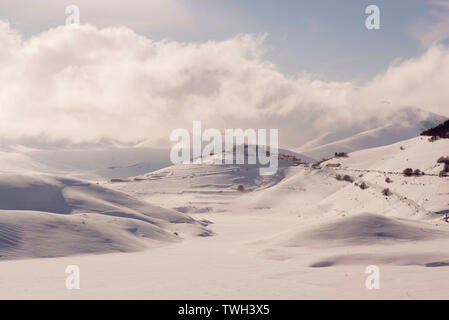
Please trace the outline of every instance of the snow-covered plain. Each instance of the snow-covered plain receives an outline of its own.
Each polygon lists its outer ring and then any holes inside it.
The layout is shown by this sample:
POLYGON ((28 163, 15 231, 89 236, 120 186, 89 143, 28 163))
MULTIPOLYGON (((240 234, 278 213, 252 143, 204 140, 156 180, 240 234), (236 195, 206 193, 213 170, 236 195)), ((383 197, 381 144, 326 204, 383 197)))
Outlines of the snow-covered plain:
POLYGON ((348 158, 331 159, 316 168, 306 164, 295 166, 290 162, 282 160, 275 176, 260 176, 257 165, 230 165, 190 164, 171 166, 116 182, 101 180, 88 182, 72 178, 62 178, 55 173, 3 173, 0 182, 0 298, 50 298, 73 299, 90 298, 157 299, 394 299, 444 299, 449 297, 449 224, 442 220, 449 211, 449 177, 437 177, 443 166, 436 161, 442 156, 449 156, 449 139, 442 139, 432 143, 426 137, 418 137, 390 145, 351 153, 348 158), (65 283, 67 265, 79 265, 81 272, 81 290, 66 290, 65 283), (380 290, 368 290, 365 285, 366 277, 365 270, 370 264, 380 267, 380 290), (424 176, 404 177, 400 172, 407 167, 424 171, 424 176), (352 182, 336 179, 337 175, 349 175, 352 182), (244 193, 237 190, 239 185, 244 185, 244 193), (363 182, 369 187, 363 190, 359 187, 363 182), (387 196, 382 193, 387 187, 390 191, 387 196), (340 167, 327 167, 339 163, 340 167))

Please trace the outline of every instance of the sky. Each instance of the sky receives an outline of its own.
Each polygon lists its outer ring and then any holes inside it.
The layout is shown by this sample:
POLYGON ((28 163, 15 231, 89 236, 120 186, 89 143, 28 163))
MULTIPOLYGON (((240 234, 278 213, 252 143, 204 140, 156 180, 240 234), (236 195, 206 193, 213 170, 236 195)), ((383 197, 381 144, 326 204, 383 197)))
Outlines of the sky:
POLYGON ((443 8, 444 1, 414 0, 347 0, 341 1, 319 0, 314 1, 302 0, 283 0, 279 1, 267 0, 186 0, 146 1, 130 0, 124 7, 122 1, 87 1, 45 0, 31 3, 23 0, 0 0, 0 19, 9 20, 13 27, 28 37, 65 23, 65 7, 70 4, 78 5, 81 12, 81 23, 89 23, 100 27, 127 25, 137 32, 156 40, 167 38, 175 41, 188 42, 201 42, 209 40, 223 40, 241 33, 260 34, 267 34, 267 57, 284 73, 292 75, 305 72, 333 80, 366 80, 383 71, 395 60, 415 57, 424 52, 429 43, 423 44, 421 40, 425 37, 426 29, 446 20, 440 27, 448 33, 448 10, 443 8), (373 4, 380 8, 381 18, 381 30, 367 30, 365 26, 366 13, 364 8, 373 4))
POLYGON ((152 0, 129 0, 125 2, 117 0, 44 0, 31 2, 23 0, 0 0, 0 135, 5 139, 66 140, 76 142, 110 139, 133 141, 165 139, 175 128, 190 128, 193 120, 202 120, 206 126, 220 128, 280 128, 281 146, 296 147, 326 132, 381 124, 395 116, 395 109, 409 107, 449 116, 449 92, 447 88, 449 76, 449 1, 404 0, 362 1, 350 0, 284 1, 152 0), (365 7, 373 4, 380 8, 380 30, 369 30, 365 26, 365 7), (65 27, 66 7, 71 3, 80 8, 81 27, 76 28, 65 27))

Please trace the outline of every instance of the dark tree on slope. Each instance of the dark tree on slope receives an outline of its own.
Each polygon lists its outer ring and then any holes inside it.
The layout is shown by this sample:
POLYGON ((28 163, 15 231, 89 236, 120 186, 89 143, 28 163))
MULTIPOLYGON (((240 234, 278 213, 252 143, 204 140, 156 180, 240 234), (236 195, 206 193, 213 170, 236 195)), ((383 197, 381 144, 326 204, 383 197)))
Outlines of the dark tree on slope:
POLYGON ((427 136, 443 138, 449 138, 449 120, 448 120, 443 123, 435 127, 425 131, 421 133, 421 136, 427 136))

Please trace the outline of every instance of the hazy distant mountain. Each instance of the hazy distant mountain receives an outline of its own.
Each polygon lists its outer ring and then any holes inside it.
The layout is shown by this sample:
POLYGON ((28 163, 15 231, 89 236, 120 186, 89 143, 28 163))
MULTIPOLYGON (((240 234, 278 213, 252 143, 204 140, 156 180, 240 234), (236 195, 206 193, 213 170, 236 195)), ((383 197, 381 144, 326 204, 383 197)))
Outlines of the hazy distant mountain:
POLYGON ((339 132, 326 133, 319 137, 306 143, 298 148, 293 151, 318 159, 331 156, 336 152, 353 152, 359 150, 389 145, 404 140, 419 136, 421 132, 437 125, 448 119, 446 117, 415 108, 403 108, 392 118, 387 122, 382 125, 375 125, 374 127, 351 134, 339 132))

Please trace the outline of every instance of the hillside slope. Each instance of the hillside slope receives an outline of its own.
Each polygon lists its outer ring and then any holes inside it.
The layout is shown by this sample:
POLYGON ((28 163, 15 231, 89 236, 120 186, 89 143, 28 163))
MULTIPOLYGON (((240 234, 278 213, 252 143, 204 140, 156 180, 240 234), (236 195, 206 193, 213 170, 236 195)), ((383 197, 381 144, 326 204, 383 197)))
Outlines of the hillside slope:
POLYGON ((251 202, 253 207, 269 207, 273 211, 296 207, 295 212, 301 212, 302 217, 322 215, 332 216, 337 215, 346 215, 368 212, 410 218, 418 217, 437 218, 433 213, 449 211, 449 177, 437 177, 444 164, 438 164, 437 160, 442 156, 446 156, 449 149, 449 140, 442 139, 432 143, 422 136, 391 145, 363 150, 352 153, 346 158, 334 158, 322 163, 318 170, 311 167, 300 167, 290 169, 288 177, 274 187, 263 191, 257 195, 244 200, 251 202), (404 169, 409 167, 415 169, 419 169, 427 175, 420 176, 404 177, 402 173, 404 169), (343 178, 346 174, 354 182, 339 181, 336 176, 343 178), (391 196, 383 196, 382 191, 387 188, 391 191, 391 196), (363 182, 369 187, 363 191, 359 186, 363 182), (339 165, 339 167, 327 167, 327 165, 339 165), (272 203, 267 199, 276 199, 272 203), (385 181, 388 177, 392 182, 385 181))

